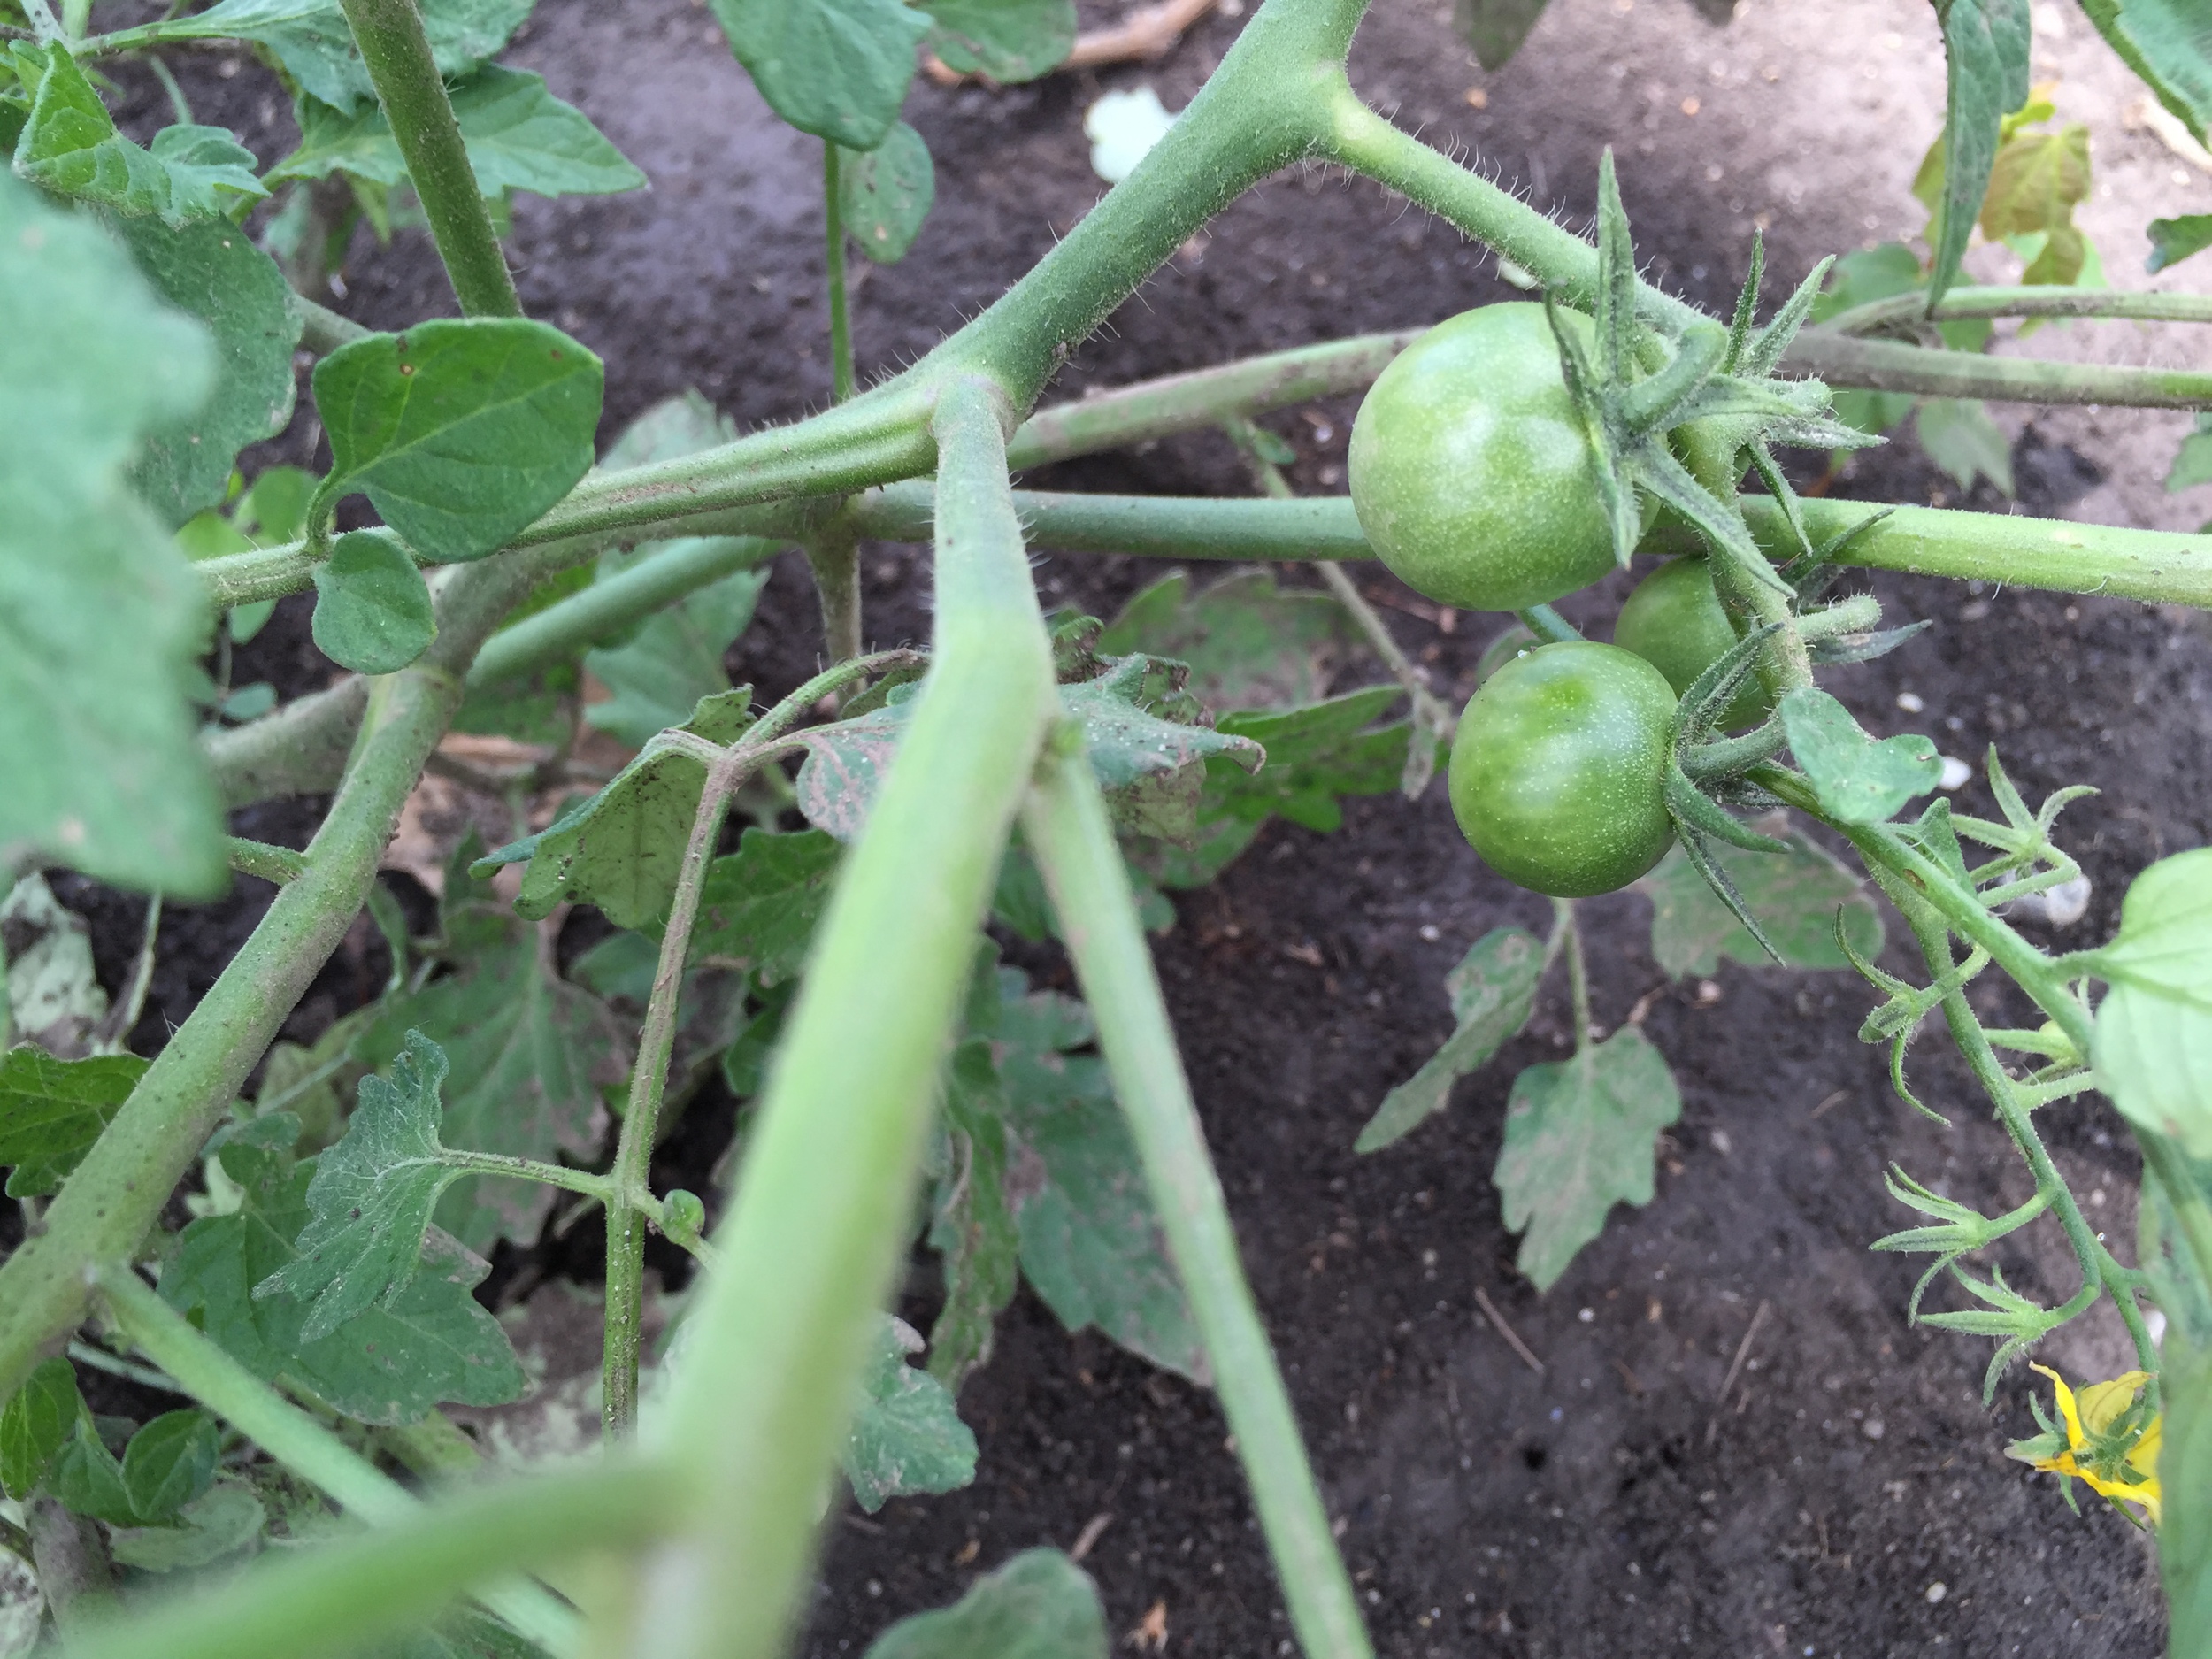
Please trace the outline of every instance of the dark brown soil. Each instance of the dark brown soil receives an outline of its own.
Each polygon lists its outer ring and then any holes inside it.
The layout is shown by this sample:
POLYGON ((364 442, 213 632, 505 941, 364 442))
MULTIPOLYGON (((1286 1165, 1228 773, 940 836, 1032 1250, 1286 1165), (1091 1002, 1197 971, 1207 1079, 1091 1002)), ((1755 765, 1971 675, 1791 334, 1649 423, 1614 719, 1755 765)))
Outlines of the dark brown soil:
MULTIPOLYGON (((1723 968, 1709 986, 1667 986, 1649 956, 1647 902, 1628 895, 1588 904, 1597 1018, 1609 1028, 1640 1002, 1686 1101, 1648 1209, 1621 1212, 1547 1297, 1517 1279, 1490 1179, 1510 1078, 1568 1041, 1559 987, 1502 1058, 1459 1089, 1452 1113, 1372 1159, 1349 1150, 1364 1117, 1448 1032, 1441 976, 1486 928, 1544 912, 1471 857, 1435 787, 1423 802, 1362 801, 1328 837, 1276 825, 1212 890, 1184 895, 1157 956, 1246 1253, 1380 1649, 1390 1655, 2154 1655, 2163 1647, 2153 1555, 2101 1503, 2070 1516, 2054 1487, 2001 1455, 2031 1425, 2022 1369, 1979 1403, 1986 1342, 1906 1326, 1914 1265, 1865 1248, 1909 1218, 1881 1189, 1890 1161, 1971 1202, 2019 1202, 2026 1183, 1944 1039, 1916 1053, 1916 1084, 1958 1127, 1938 1130, 1890 1094, 1881 1053, 1854 1038, 1870 996, 1855 978, 1723 968), (1539 1375, 1475 1307, 1480 1290, 1543 1363, 1539 1375)), ((515 245, 525 300, 607 357, 609 427, 690 384, 750 425, 798 415, 827 396, 814 148, 770 119, 695 3, 545 0, 513 57, 585 107, 655 180, 651 195, 522 206, 515 245)), ((972 1489, 834 1520, 806 1652, 856 1653, 894 1617, 942 1601, 1018 1548, 1085 1538, 1118 1640, 1161 1602, 1174 1652, 1289 1652, 1282 1607, 1215 1401, 1088 1336, 1068 1337, 1025 1294, 961 1403, 983 1447, 972 1489)), ((1806 207, 1773 217, 1769 264, 1781 282, 1901 213, 1888 181, 1925 143, 1856 105, 1831 158, 1790 162, 1817 78, 1784 82, 1769 106, 1753 74, 1766 6, 1722 35, 1675 0, 1648 0, 1610 35, 1618 0, 1563 8, 1507 73, 1482 78, 1429 8, 1384 0, 1354 55, 1362 89, 1573 216, 1590 211, 1599 147, 1619 146, 1628 207, 1655 277, 1717 308, 1740 279, 1751 220, 1710 175, 1797 165, 1806 207), (1716 101, 1702 125, 1670 114, 1693 87, 1716 101)), ((2122 603, 1880 581, 1892 618, 1939 624, 1898 655, 1832 681, 1872 730, 1925 729, 1976 765, 1993 740, 2029 796, 2078 780, 2105 789, 2067 818, 2097 898, 2070 944, 2103 936, 2131 872, 2212 827, 2212 641, 2193 618, 2122 603)), ((1371 186, 1311 170, 1263 185, 1183 251, 1070 366, 1064 391, 1447 314, 1507 294, 1477 250, 1371 186)), ((908 112, 938 157, 937 208, 908 262, 869 275, 856 300, 863 367, 896 366, 990 301, 1095 200, 1079 122, 1100 81, 1076 76, 1003 92, 918 87, 908 112)), ((142 1043, 180 1018, 266 900, 250 883, 231 903, 171 918, 142 1043)), ((1199 437, 1059 468, 1055 487, 1242 493, 1226 442, 1199 437)), ((2061 1161, 2117 1239, 2132 1238, 2133 1154, 2108 1111, 2070 1106, 2047 1123, 2061 1161)), ((349 270, 350 314, 389 326, 450 306, 424 242, 362 238, 349 270)), ((780 570, 732 669, 777 693, 815 667, 812 600, 798 567, 780 570)), ((911 551, 864 552, 873 641, 926 635, 926 599, 911 551)), ((250 67, 231 80, 201 65, 185 81, 196 101, 276 154, 288 119, 250 67)), ((2111 468, 2030 428, 2016 453, 2027 511, 2055 511, 2111 468)), ((1106 614, 1158 568, 1127 559, 1041 558, 1044 595, 1106 614)), ((1340 489, 1347 403, 1279 417, 1306 489, 1340 489)), ((1394 610, 1401 638, 1460 696, 1491 628, 1467 617, 1453 633, 1394 610)), ((1906 442, 1862 460, 1840 488, 1887 500, 1956 495, 1906 442)), ((238 667, 294 691, 316 676, 296 601, 238 667)), ((1180 108, 1238 27, 1216 16, 1146 77, 1180 108)), ((2000 1256, 2014 1285, 2051 1302, 2071 1292, 2071 1265, 2032 1233, 2000 1256)), ((382 975, 367 936, 326 973, 301 1023, 318 1025, 382 975)), ((699 1187, 729 1105, 703 1101, 664 1161, 699 1187)), ((2049 1345, 2070 1372, 2112 1375, 2124 1356, 2102 1327, 2049 1345)), ((76 895, 100 913, 104 967, 120 979, 138 909, 76 895)), ((246 833, 290 840, 309 816, 270 808, 246 833)), ((920 1266, 906 1311, 926 1324, 933 1292, 920 1266)), ((1601 621, 1617 582, 1569 607, 1601 621)), ((1064 977, 1056 957, 1016 953, 1041 978, 1064 977)), ((588 1275, 591 1247, 573 1239, 561 1263, 588 1275)))

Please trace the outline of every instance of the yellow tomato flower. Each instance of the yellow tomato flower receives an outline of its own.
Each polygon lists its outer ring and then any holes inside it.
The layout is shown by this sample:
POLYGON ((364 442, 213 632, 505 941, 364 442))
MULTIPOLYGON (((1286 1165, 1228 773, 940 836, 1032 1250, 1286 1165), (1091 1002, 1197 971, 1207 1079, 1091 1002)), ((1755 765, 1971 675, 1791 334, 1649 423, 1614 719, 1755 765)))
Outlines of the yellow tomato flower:
POLYGON ((2008 1448, 2010 1454, 2039 1470, 2080 1479, 2095 1492, 2117 1504, 2139 1504, 2144 1519, 2155 1527, 2161 1517, 2161 1489, 2155 1471, 2162 1436, 2162 1416, 2149 1412, 2140 1395, 2150 1377, 2140 1370, 2084 1387, 2078 1395, 2057 1372, 2038 1363, 2032 1369, 2051 1379, 2063 1427, 2063 1437, 2055 1430, 2008 1448))

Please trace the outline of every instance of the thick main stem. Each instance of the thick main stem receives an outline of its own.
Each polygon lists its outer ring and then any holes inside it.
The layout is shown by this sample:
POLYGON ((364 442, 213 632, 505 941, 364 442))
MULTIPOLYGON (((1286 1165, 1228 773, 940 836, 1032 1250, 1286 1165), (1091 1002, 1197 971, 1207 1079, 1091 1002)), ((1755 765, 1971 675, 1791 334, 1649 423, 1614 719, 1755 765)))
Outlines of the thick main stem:
POLYGON ((735 1202, 716 1240, 724 1257, 694 1310, 686 1366, 675 1380, 668 1426, 711 1496, 701 1525, 650 1567, 654 1650, 666 1659, 759 1659, 779 1649, 797 1609, 825 1492, 849 1418, 861 1361, 902 1249, 926 1125, 1000 856, 1056 703, 1051 656, 1004 470, 1007 401, 987 380, 957 380, 945 388, 937 413, 936 632, 932 669, 863 834, 849 856, 824 919, 746 1155, 735 1202))
POLYGON ((1354 1659, 1371 1653, 1348 1575, 1334 1543, 1279 1368, 1240 1263, 1235 1236, 1164 1005, 1121 854, 1094 776, 1075 741, 1046 761, 1023 816, 1024 834, 1043 873, 1098 1031, 1116 1093, 1141 1156, 1149 1189, 1201 1334, 1298 1636, 1310 1659, 1354 1659))
POLYGON ((516 317, 523 314, 520 303, 414 0, 339 0, 422 207, 461 309, 468 316, 516 317))

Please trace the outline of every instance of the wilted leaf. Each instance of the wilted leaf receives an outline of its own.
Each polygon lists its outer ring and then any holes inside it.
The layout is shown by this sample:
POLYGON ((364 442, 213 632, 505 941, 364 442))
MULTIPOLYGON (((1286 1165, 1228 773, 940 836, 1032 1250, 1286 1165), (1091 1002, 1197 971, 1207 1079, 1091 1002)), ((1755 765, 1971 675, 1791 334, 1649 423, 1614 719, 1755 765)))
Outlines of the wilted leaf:
POLYGON ((323 514, 350 493, 365 492, 383 518, 419 554, 442 560, 473 560, 495 550, 561 499, 590 466, 604 377, 598 358, 558 330, 523 318, 474 318, 424 321, 403 334, 375 334, 341 347, 318 364, 313 379, 317 408, 330 438, 334 465, 317 493, 315 511, 323 514))
POLYGON ((52 1194, 86 1154, 127 1098, 150 1063, 135 1055, 99 1056, 71 1060, 58 1059, 27 1043, 10 1050, 0 1061, 0 1164, 15 1165, 6 1182, 6 1195, 19 1198, 52 1194))
POLYGON ((1813 687, 1801 687, 1787 695, 1778 707, 1793 751, 1826 810, 1847 824, 1877 824, 1890 818, 1911 799, 1934 789, 1942 766, 1931 740, 1910 733, 1877 741, 1863 732, 1839 701, 1813 687))
POLYGON ((1984 234, 1994 242, 2037 234, 2047 238, 2039 257, 2031 260, 2023 282, 2071 285, 2082 271, 2087 247, 2072 221, 2072 209, 2086 197, 2090 184, 2089 131, 2078 123, 2054 133, 2016 132, 2004 142, 1997 153, 1978 219, 1984 234))
POLYGON ((921 1350, 921 1337, 902 1321, 881 1315, 876 1340, 862 1378, 862 1398, 840 1459, 856 1501, 866 1512, 874 1513, 891 1497, 949 1492, 973 1481, 979 1449, 972 1432, 960 1419, 951 1394, 935 1378, 906 1363, 906 1356, 921 1350))
POLYGON ((1509 1100, 1502 1148, 1494 1179, 1502 1197, 1506 1226, 1525 1233, 1516 1264, 1541 1291, 1554 1285, 1584 1244, 1597 1237, 1613 1203, 1647 1204, 1654 1194, 1655 1136, 1680 1116, 1680 1094, 1663 1060, 1638 1029, 1631 1025, 1565 1061, 1531 1065, 1516 1080, 1509 1100))
MULTIPOLYGON (((1732 880, 1744 902, 1787 966, 1813 969, 1850 967, 1835 938, 1839 910, 1851 946, 1867 961, 1878 956, 1885 937, 1880 913, 1852 872, 1826 850, 1791 832, 1787 854, 1763 853, 1713 842, 1708 854, 1732 880)), ((1639 884, 1654 903, 1652 941, 1655 958, 1670 978, 1713 974, 1723 956, 1753 968, 1772 962, 1678 847, 1639 884)))
POLYGON ((41 874, 24 876, 0 904, 0 949, 4 949, 9 1012, 18 1037, 60 1056, 81 1055, 108 1010, 108 999, 97 979, 87 924, 82 917, 60 904, 41 874))
POLYGON ((1214 730, 1192 721, 1197 711, 1187 697, 1155 695, 1156 665, 1141 655, 1117 663, 1104 676, 1061 687, 1062 706, 1082 727, 1087 755, 1105 794, 1110 814, 1124 831, 1188 846, 1196 839, 1198 803, 1210 762, 1226 763, 1256 773, 1266 760, 1263 749, 1251 739, 1214 730))
POLYGON ((1542 943, 1523 929, 1509 927, 1492 930, 1479 940, 1445 980, 1458 1026, 1412 1079, 1393 1088, 1356 1140, 1355 1151, 1369 1154, 1391 1145, 1447 1105, 1453 1083, 1482 1065, 1527 1023, 1546 959, 1542 943))
POLYGON ((908 1617, 889 1627, 869 1646, 864 1659, 1108 1659, 1110 1651, 1104 1617, 1094 1583, 1070 1558, 1056 1549, 1035 1548, 1017 1555, 998 1570, 979 1579, 952 1606, 908 1617))

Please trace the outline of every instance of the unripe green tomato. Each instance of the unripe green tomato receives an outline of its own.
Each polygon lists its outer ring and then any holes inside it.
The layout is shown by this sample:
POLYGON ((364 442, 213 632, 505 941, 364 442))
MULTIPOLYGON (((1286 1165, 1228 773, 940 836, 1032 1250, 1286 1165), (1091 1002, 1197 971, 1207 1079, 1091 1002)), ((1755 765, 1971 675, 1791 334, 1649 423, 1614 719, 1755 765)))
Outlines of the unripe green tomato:
POLYGON ((1644 659, 1611 645, 1582 641, 1544 645, 1504 664, 1470 702, 1458 727, 1449 763, 1449 795, 1456 819, 1473 849, 1499 873, 1525 887, 1558 897, 1585 897, 1621 888, 1657 864, 1674 838, 1664 795, 1677 700, 1663 677, 1644 659))
MULTIPOLYGON (((1640 583, 1624 604, 1616 625, 1615 643, 1655 665, 1679 697, 1717 660, 1740 640, 1716 592, 1707 560, 1700 556, 1671 559, 1640 583)), ((1724 730, 1740 730, 1761 723, 1773 708, 1771 696, 1755 673, 1730 702, 1719 722, 1724 730)))
MULTIPOLYGON (((1511 302, 1463 312, 1423 334, 1389 364, 1361 404, 1348 444, 1349 488, 1361 528, 1384 563, 1409 585, 1438 603, 1471 610, 1510 611, 1551 602, 1602 577, 1615 566, 1611 529, 1601 502, 1596 459, 1563 378, 1558 343, 1541 305, 1511 302)), ((1594 339, 1588 321, 1577 312, 1560 313, 1586 344, 1594 339)))

